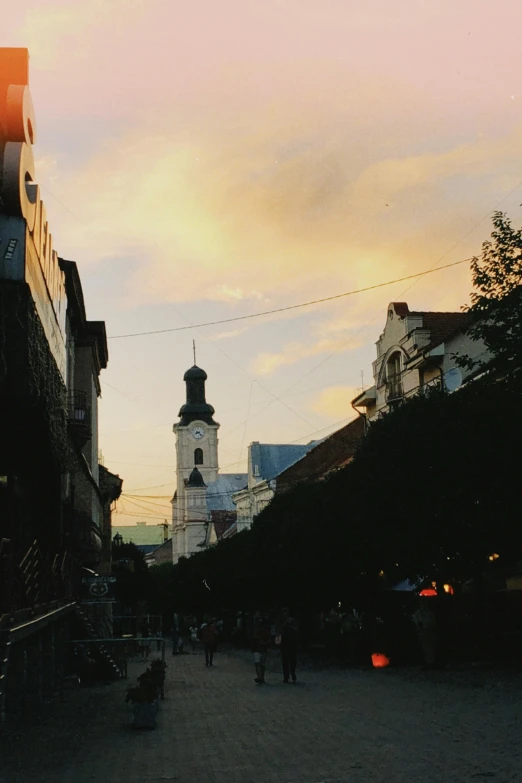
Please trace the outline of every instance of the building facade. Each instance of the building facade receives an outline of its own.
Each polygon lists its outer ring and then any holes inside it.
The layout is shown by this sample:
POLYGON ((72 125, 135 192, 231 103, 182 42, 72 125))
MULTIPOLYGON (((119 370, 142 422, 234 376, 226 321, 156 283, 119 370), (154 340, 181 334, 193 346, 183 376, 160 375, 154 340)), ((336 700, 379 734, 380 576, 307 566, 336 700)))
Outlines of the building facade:
POLYGON ((353 407, 364 415, 369 422, 388 412, 408 398, 419 393, 429 393, 432 388, 452 392, 473 377, 473 371, 458 367, 458 357, 467 356, 487 362, 488 353, 484 343, 479 340, 474 341, 465 333, 470 317, 464 312, 412 312, 405 302, 391 302, 388 307, 385 327, 377 343, 377 357, 373 364, 374 384, 356 397, 352 402, 353 407))
POLYGON ((317 441, 304 445, 270 444, 263 444, 256 442, 251 443, 248 450, 248 480, 246 486, 234 494, 233 499, 237 513, 237 520, 235 531, 239 532, 250 528, 255 518, 272 500, 277 490, 279 476, 291 466, 298 462, 317 445, 317 441))
POLYGON ((3 431, 0 440, 0 713, 41 700, 54 688, 64 659, 65 641, 73 626, 84 575, 100 567, 110 572, 110 510, 113 499, 121 490, 121 479, 111 474, 100 480, 98 461, 97 405, 100 392, 99 376, 108 359, 104 322, 87 321, 78 271, 74 263, 62 261, 53 247, 51 233, 36 176, 33 149, 36 127, 29 89, 29 55, 26 49, 0 49, 0 342, 0 416, 3 431))
POLYGON ((186 401, 179 411, 179 421, 172 426, 176 441, 176 489, 172 502, 172 560, 176 564, 180 557, 187 557, 199 551, 207 545, 211 513, 217 511, 234 512, 232 493, 246 484, 246 474, 219 474, 218 431, 220 425, 214 419, 214 409, 206 400, 205 384, 208 376, 205 371, 195 365, 183 375, 186 386, 186 401))

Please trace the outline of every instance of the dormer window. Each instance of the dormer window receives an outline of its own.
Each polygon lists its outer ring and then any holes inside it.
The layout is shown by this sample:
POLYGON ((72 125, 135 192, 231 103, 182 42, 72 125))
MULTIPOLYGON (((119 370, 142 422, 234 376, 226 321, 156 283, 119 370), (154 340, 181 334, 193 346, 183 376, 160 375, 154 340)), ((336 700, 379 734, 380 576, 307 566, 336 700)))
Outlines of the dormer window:
POLYGON ((389 320, 392 320, 394 314, 393 309, 390 308, 388 312, 388 316, 389 320))

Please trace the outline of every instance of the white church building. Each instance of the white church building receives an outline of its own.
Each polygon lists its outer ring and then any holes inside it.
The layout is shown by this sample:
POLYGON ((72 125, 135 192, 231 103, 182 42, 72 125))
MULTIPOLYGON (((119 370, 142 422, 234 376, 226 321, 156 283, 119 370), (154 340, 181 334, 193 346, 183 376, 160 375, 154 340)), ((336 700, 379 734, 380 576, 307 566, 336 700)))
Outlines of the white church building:
POLYGON ((188 557, 202 550, 209 542, 209 527, 214 514, 235 514, 235 506, 232 499, 234 493, 246 486, 248 474, 219 474, 218 431, 220 425, 213 418, 215 409, 206 402, 205 383, 208 377, 204 370, 194 365, 183 375, 186 386, 186 402, 179 411, 179 421, 172 426, 176 441, 176 480, 177 487, 172 500, 172 562, 177 563, 180 557, 188 557))

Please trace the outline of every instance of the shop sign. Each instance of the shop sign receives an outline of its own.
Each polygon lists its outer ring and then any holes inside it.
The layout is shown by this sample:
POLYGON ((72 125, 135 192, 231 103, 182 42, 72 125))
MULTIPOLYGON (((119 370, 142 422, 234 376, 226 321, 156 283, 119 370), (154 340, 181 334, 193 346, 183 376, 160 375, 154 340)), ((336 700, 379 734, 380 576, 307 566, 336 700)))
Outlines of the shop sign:
POLYGON ((53 248, 52 238, 39 186, 36 182, 35 164, 32 147, 35 141, 35 116, 28 84, 28 53, 26 49, 12 49, 0 48, 0 279, 24 280, 29 286, 51 350, 59 370, 65 381, 66 367, 65 334, 66 304, 65 277, 60 267, 57 253, 53 248))

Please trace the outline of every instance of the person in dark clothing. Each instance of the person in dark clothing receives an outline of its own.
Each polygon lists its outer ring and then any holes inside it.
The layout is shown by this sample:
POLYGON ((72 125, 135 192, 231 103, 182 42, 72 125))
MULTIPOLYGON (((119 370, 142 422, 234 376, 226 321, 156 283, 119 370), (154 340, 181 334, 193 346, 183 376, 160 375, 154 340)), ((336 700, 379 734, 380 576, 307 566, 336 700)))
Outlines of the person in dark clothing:
POLYGON ((291 616, 288 609, 282 609, 279 632, 279 637, 283 675, 283 682, 288 683, 291 676, 293 684, 297 682, 296 672, 298 643, 299 637, 297 620, 291 616))
POLYGON ((205 663, 206 667, 213 666, 213 656, 216 651, 218 634, 216 623, 213 618, 211 621, 202 625, 200 631, 200 639, 204 645, 205 655, 205 663))
POLYGON ((256 685, 261 685, 265 684, 265 674, 269 647, 271 642, 270 625, 269 621, 266 615, 258 610, 255 614, 253 620, 253 630, 251 642, 251 647, 253 655, 256 675, 255 680, 256 685))

